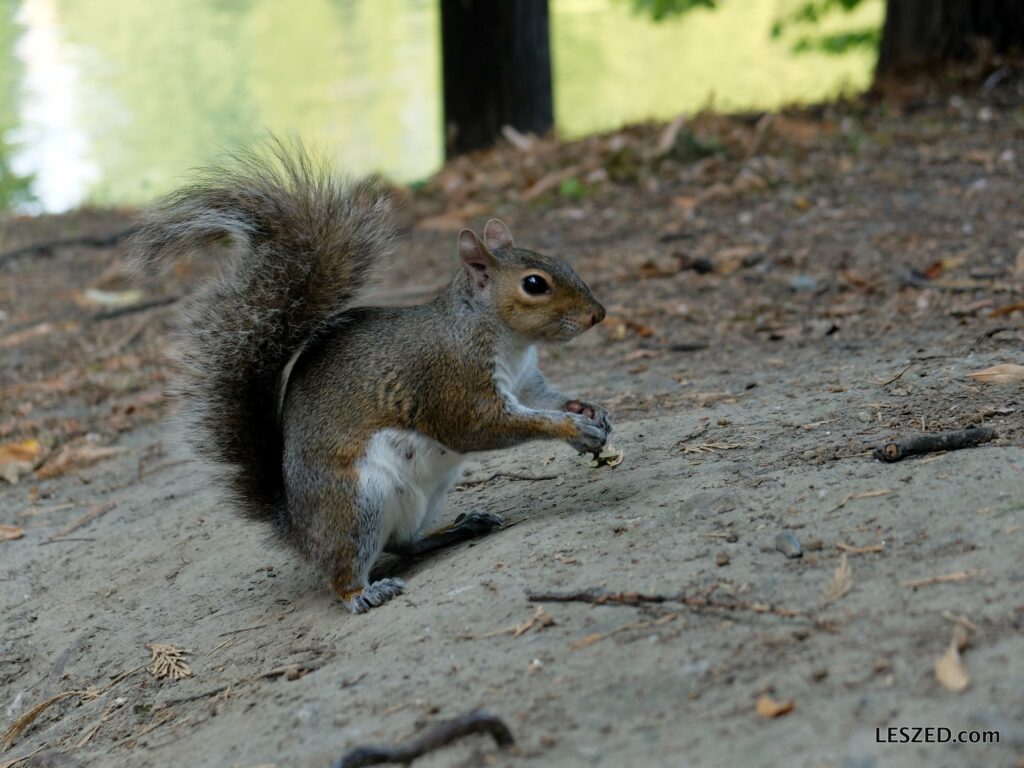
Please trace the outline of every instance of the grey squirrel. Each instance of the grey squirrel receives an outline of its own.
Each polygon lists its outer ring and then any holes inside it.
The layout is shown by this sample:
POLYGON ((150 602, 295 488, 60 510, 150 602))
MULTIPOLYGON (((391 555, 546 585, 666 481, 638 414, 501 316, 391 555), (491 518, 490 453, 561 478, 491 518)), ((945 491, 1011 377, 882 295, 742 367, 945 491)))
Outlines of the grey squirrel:
POLYGON ((512 446, 534 439, 559 439, 582 452, 599 452, 612 429, 606 409, 551 390, 537 368, 536 344, 567 341, 602 321, 606 311, 567 263, 516 246, 506 225, 492 218, 480 238, 467 228, 457 236, 461 269, 438 299, 419 306, 400 308, 358 306, 359 294, 393 242, 386 194, 371 182, 347 183, 300 147, 277 142, 266 152, 242 152, 167 198, 144 218, 132 244, 135 263, 151 270, 191 252, 202 252, 226 239, 235 244, 229 263, 192 300, 181 331, 179 393, 199 454, 221 464, 230 498, 247 517, 271 524, 274 537, 304 554, 355 614, 380 605, 405 591, 402 579, 385 577, 370 584, 370 570, 382 552, 418 554, 494 531, 503 523, 497 515, 470 512, 432 533, 446 496, 458 477, 463 454, 512 446))

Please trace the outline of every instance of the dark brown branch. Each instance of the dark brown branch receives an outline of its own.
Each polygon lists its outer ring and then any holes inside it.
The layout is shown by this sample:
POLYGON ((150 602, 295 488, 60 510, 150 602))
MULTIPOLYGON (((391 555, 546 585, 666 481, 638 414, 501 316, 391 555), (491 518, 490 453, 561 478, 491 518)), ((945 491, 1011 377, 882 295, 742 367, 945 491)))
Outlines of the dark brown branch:
POLYGON ((884 462, 896 462, 913 455, 955 450, 976 446, 993 440, 998 436, 994 429, 986 427, 975 427, 951 432, 922 435, 888 443, 873 450, 873 457, 884 462))
POLYGON ((91 235, 71 238, 42 241, 9 251, 0 254, 0 262, 14 259, 37 252, 48 253, 60 248, 79 246, 85 246, 101 248, 112 246, 134 234, 138 227, 133 226, 112 234, 99 236, 91 235))
POLYGON ((456 483, 457 488, 465 488, 488 483, 495 479, 502 478, 517 481, 540 481, 557 479, 560 475, 531 475, 503 472, 495 472, 483 478, 477 479, 470 479, 456 483))
POLYGON ((707 597, 687 595, 683 593, 676 595, 648 594, 633 592, 610 592, 602 589, 593 588, 585 590, 563 593, 527 593, 527 597, 530 602, 582 602, 600 605, 606 605, 677 604, 698 610, 746 611, 757 613, 770 614, 786 617, 800 617, 804 614, 797 610, 760 603, 744 601, 716 601, 707 597))
POLYGON ((470 713, 438 724, 421 735, 395 747, 358 747, 348 752, 333 764, 332 768, 358 768, 389 763, 407 765, 427 753, 441 748, 463 737, 474 734, 490 734, 499 747, 505 748, 514 744, 514 739, 507 725, 499 718, 485 712, 474 711, 470 713))

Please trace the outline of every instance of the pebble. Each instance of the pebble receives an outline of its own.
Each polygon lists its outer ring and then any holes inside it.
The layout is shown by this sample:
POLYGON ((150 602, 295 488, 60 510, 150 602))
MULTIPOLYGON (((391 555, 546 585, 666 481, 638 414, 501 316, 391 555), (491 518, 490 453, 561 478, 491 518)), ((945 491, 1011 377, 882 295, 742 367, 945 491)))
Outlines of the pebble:
POLYGON ((791 290, 798 291, 814 291, 817 287, 817 280, 812 276, 803 274, 799 274, 792 277, 788 283, 791 290))
POLYGON ((716 565, 720 567, 728 565, 730 562, 730 557, 725 551, 721 551, 715 554, 715 561, 716 565))
POLYGON ((860 421, 865 423, 869 423, 873 420, 873 416, 871 412, 867 411, 861 411, 857 413, 856 418, 860 421))
POLYGON ((803 555, 803 548, 800 542, 794 534, 790 531, 782 531, 775 537, 775 549, 783 554, 788 558, 801 558, 803 555))

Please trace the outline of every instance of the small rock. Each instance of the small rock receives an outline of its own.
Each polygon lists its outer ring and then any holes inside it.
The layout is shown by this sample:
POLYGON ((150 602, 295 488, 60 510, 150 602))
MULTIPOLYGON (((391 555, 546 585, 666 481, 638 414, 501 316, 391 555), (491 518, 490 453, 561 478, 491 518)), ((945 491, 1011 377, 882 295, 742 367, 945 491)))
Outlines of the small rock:
POLYGON ((817 667, 811 670, 811 677, 816 681, 820 681, 825 679, 828 675, 828 669, 825 667, 817 667))
POLYGON ((725 541, 729 543, 734 543, 738 542, 739 538, 738 534, 734 531, 730 531, 726 536, 725 541))
POLYGON ((730 557, 725 551, 721 551, 715 554, 715 561, 716 565, 720 567, 728 565, 730 562, 730 557))
POLYGON ((776 536, 774 544, 776 550, 780 552, 790 559, 801 558, 803 555, 803 548, 800 542, 794 534, 790 531, 782 531, 776 536))
POLYGON ((871 412, 867 411, 861 411, 857 413, 856 418, 860 421, 865 423, 869 423, 873 420, 873 416, 871 412))
POLYGON ((821 551, 825 545, 821 539, 812 539, 807 541, 804 545, 804 549, 808 551, 821 551))
POLYGON ((803 274, 799 274, 792 277, 788 282, 789 288, 795 291, 814 291, 817 287, 817 280, 812 276, 803 274))
POLYGON ((817 456, 816 451, 812 449, 806 449, 802 454, 802 459, 809 461, 814 460, 817 456))

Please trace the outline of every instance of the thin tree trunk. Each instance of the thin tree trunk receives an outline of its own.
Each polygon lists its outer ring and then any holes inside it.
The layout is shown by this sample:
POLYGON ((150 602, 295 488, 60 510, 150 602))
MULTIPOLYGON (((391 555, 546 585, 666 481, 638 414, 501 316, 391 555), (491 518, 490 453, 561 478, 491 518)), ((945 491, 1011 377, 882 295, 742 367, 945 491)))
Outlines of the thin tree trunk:
POLYGON ((552 80, 547 0, 441 0, 441 17, 444 105, 447 156, 451 156, 491 144, 500 137, 502 127, 507 124, 523 132, 546 133, 553 124, 552 80))
POLYGON ((936 67, 951 61, 971 61, 986 53, 998 55, 1024 51, 1024 0, 888 0, 886 16, 875 79, 936 67))

